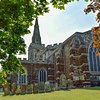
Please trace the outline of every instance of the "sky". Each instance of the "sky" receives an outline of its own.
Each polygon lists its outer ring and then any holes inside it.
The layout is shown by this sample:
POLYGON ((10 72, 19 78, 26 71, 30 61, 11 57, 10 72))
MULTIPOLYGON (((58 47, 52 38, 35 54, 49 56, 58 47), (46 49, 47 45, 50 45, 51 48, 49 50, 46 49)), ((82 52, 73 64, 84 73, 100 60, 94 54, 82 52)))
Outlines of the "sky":
MULTIPOLYGON (((95 16, 96 18, 95 14, 91 13, 87 14, 87 16, 84 12, 84 7, 85 9, 88 4, 88 3, 84 2, 84 0, 82 0, 78 2, 69 3, 71 4, 66 5, 65 10, 61 10, 55 9, 50 5, 50 12, 45 14, 43 15, 45 16, 39 16, 38 20, 39 22, 40 33, 42 42, 42 44, 48 45, 49 44, 60 43, 64 41, 69 37, 76 32, 84 32, 90 30, 92 27, 97 25, 95 16)), ((33 22, 33 26, 32 26, 29 28, 31 32, 30 34, 24 36, 25 42, 27 46, 26 49, 26 55, 21 55, 17 57, 26 58, 27 58, 28 54, 28 48, 30 43, 31 43, 34 27, 34 20, 33 22)))
MULTIPOLYGON (((61 10, 55 9, 50 5, 50 12, 45 14, 43 15, 45 16, 39 16, 38 20, 39 24, 40 33, 42 42, 42 44, 48 45, 49 44, 60 43, 64 41, 69 37, 76 32, 82 32, 90 30, 92 27, 97 25, 95 16, 96 18, 95 14, 91 13, 90 13, 86 15, 84 12, 84 10, 88 4, 89 3, 84 2, 84 0, 82 0, 78 2, 69 3, 71 4, 66 5, 65 10, 61 10)), ((25 42, 27 46, 26 51, 29 51, 28 50, 29 44, 31 43, 34 27, 34 20, 33 22, 33 26, 32 26, 29 28, 31 32, 30 34, 24 36, 25 42)), ((23 57, 27 58, 27 52, 26 53, 26 55, 17 56, 23 58, 25 58, 23 57)))

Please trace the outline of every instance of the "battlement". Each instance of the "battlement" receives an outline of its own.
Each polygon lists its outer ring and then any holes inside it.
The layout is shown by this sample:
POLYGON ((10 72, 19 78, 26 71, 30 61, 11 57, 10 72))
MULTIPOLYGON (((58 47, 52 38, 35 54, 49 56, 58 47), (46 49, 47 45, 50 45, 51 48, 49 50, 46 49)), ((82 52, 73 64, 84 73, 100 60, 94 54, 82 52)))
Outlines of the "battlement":
POLYGON ((59 46, 56 42, 54 45, 53 43, 53 48, 57 48, 59 46))
POLYGON ((45 47, 45 44, 42 44, 43 47, 45 47))
POLYGON ((47 48, 48 49, 52 49, 52 45, 47 45, 46 49, 47 48))
POLYGON ((63 44, 61 43, 58 44, 56 43, 52 45, 47 45, 47 47, 45 48, 50 49, 55 49, 59 46, 63 44))
POLYGON ((62 45, 64 43, 59 43, 59 45, 62 45))

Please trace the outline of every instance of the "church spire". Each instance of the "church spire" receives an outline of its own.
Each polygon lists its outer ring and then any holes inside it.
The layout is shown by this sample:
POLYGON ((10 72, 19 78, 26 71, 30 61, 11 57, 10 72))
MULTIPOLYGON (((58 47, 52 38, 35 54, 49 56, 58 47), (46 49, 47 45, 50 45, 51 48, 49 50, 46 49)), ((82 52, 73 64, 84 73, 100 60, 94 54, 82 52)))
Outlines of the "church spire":
POLYGON ((34 26, 34 30, 32 39, 32 43, 39 44, 41 44, 41 38, 39 28, 38 19, 36 17, 35 25, 34 26))

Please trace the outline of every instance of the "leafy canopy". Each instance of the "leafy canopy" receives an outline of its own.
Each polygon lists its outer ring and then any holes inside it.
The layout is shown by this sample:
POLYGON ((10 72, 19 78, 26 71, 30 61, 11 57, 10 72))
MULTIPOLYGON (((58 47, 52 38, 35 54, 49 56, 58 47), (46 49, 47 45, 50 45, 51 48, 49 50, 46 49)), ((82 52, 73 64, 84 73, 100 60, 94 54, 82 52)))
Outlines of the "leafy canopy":
POLYGON ((85 10, 86 14, 92 11, 94 12, 92 13, 96 13, 96 20, 99 24, 99 26, 93 27, 92 30, 94 34, 93 35, 93 45, 97 50, 97 55, 100 56, 100 0, 93 0, 87 7, 85 10))
POLYGON ((0 64, 2 65, 2 69, 8 74, 11 72, 21 71, 24 72, 23 65, 22 67, 20 60, 15 56, 18 54, 25 54, 25 49, 26 45, 24 40, 22 36, 26 35, 24 34, 28 34, 31 32, 27 29, 32 25, 32 21, 39 15, 42 15, 43 13, 48 12, 48 6, 47 8, 48 2, 45 0, 36 0, 33 2, 30 0, 1 0, 0 5, 0 64))
MULTIPOLYGON (((25 49, 26 45, 24 40, 23 37, 25 35, 30 33, 29 29, 28 31, 29 26, 31 26, 34 19, 40 15, 44 15, 42 14, 49 12, 49 7, 47 6, 51 3, 55 8, 62 9, 64 9, 65 4, 67 4, 74 1, 79 1, 77 0, 51 0, 49 3, 48 0, 0 0, 0 63, 2 66, 2 71, 3 71, 7 74, 9 74, 13 72, 17 72, 19 71, 24 72, 24 70, 23 65, 22 67, 20 60, 15 56, 18 54, 25 54, 25 49)), ((90 0, 83 0, 86 1, 92 1, 90 0)))

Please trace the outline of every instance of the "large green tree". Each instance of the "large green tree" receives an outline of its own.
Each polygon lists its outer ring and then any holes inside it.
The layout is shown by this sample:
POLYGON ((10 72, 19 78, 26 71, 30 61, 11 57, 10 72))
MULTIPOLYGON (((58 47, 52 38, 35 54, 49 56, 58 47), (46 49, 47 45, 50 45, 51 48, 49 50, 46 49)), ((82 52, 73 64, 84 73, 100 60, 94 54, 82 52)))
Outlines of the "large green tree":
MULTIPOLYGON (((23 65, 22 67, 20 60, 15 56, 18 54, 25 54, 25 49, 26 45, 24 41, 23 37, 25 34, 29 34, 31 32, 27 29, 32 25, 32 21, 37 17, 40 15, 42 15, 47 12, 49 12, 49 10, 48 6, 50 3, 56 8, 60 9, 64 9, 65 4, 67 4, 74 1, 79 1, 77 0, 51 0, 49 3, 48 0, 0 0, 0 64, 2 65, 2 69, 6 74, 10 74, 10 73, 19 71, 24 72, 23 65)), ((86 1, 92 1, 90 0, 83 0, 86 1)))
POLYGON ((43 13, 48 12, 48 6, 47 8, 48 2, 45 0, 36 0, 33 2, 30 0, 0 0, 0 63, 2 67, 2 70, 6 72, 8 74, 12 72, 19 71, 24 72, 23 65, 22 67, 20 60, 15 56, 18 54, 25 54, 25 48, 26 46, 24 40, 22 36, 26 35, 24 34, 28 34, 31 32, 27 29, 32 25, 32 21, 39 15, 42 15, 43 13))

